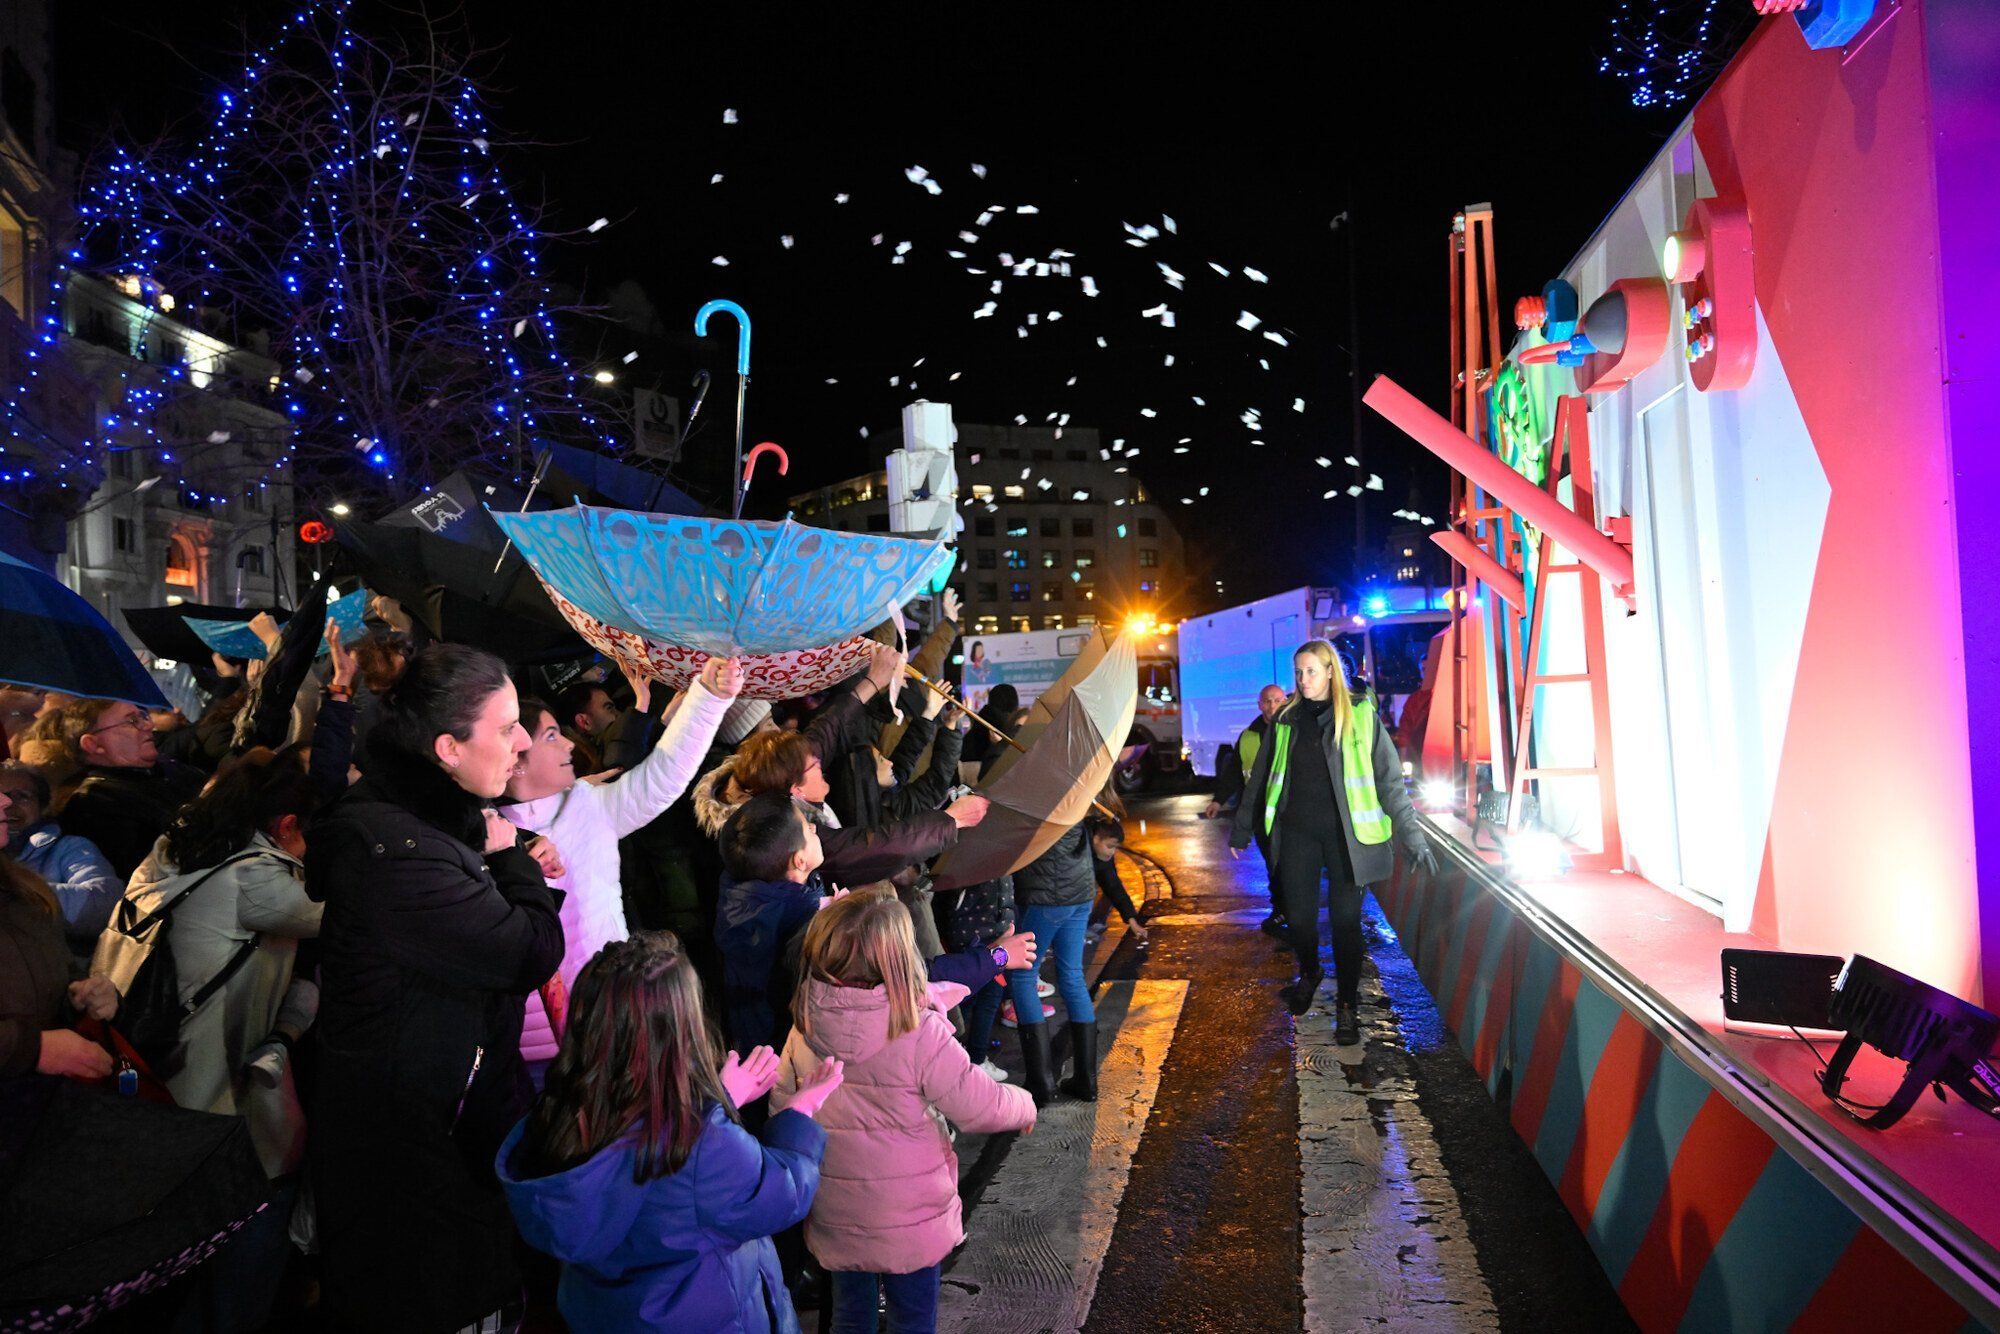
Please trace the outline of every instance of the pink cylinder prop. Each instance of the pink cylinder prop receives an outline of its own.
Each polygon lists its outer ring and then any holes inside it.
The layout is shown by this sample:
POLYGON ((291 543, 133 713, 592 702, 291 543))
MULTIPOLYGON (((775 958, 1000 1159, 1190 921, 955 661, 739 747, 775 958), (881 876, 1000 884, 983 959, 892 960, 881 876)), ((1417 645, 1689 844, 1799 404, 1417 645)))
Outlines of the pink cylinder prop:
POLYGON ((1474 576, 1489 587, 1518 613, 1527 611, 1523 581, 1511 574, 1468 538, 1454 529, 1432 533, 1431 539, 1474 576))
POLYGON ((1539 488, 1386 376, 1378 376, 1365 394, 1363 401, 1461 474, 1546 533, 1609 581, 1616 595, 1630 597, 1635 581, 1632 554, 1607 538, 1548 493, 1539 488))

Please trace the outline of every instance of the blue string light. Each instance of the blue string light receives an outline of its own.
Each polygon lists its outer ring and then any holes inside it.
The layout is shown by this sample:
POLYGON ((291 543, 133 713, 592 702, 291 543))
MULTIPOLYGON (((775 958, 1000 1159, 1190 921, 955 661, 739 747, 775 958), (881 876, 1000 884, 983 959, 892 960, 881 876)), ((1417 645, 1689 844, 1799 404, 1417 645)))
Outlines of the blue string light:
POLYGON ((1669 107, 1682 103, 1693 94, 1716 57, 1710 46, 1718 0, 1660 0, 1659 4, 1621 0, 1610 20, 1611 52, 1600 59, 1599 70, 1628 85, 1631 103, 1638 108, 1669 107))
MULTIPOLYGON (((103 447, 156 450, 171 462, 162 411, 191 383, 185 366, 131 368, 98 436, 65 447, 23 410, 38 387, 44 357, 63 334, 60 314, 73 273, 100 272, 138 283, 141 306, 165 307, 155 294, 168 293, 242 331, 264 325, 279 372, 269 390, 293 428, 290 440, 248 485, 261 489, 290 462, 324 484, 369 475, 426 490, 444 473, 470 462, 509 463, 544 443, 551 431, 615 452, 623 449, 574 391, 578 381, 560 350, 536 241, 491 154, 492 134, 471 81, 448 73, 431 85, 399 81, 403 71, 350 26, 351 0, 319 0, 296 9, 271 43, 250 53, 236 86, 216 93, 213 121, 191 148, 155 159, 116 145, 79 194, 80 236, 53 273, 50 312, 26 352, 19 382, 0 387, 0 482, 32 477, 13 445, 28 445, 84 491, 101 485, 103 447), (398 336, 386 356, 356 349, 387 330, 398 336), (384 227, 413 237, 407 248, 385 255, 384 227), (305 131, 296 149, 271 131, 279 120, 305 131), (437 198, 450 182, 463 194, 437 198)), ((183 494, 220 504, 229 498, 184 486, 183 494)))

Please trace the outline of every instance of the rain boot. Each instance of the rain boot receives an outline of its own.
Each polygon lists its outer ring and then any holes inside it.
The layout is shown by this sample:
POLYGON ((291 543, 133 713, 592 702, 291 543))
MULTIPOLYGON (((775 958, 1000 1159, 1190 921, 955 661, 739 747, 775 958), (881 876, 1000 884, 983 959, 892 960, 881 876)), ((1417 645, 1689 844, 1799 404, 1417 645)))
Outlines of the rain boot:
POLYGON ((1097 1094, 1096 1080, 1098 1048, 1098 1033, 1095 1023, 1070 1022, 1067 1026, 1071 1045, 1072 1075, 1060 1084, 1060 1091, 1069 1097, 1088 1102, 1096 1102, 1097 1094))
POLYGON ((1335 1042, 1339 1045, 1354 1045, 1360 1042, 1357 1008, 1353 1002, 1338 1002, 1336 1008, 1336 1019, 1334 1033, 1335 1042))
POLYGON ((1054 1100, 1056 1091, 1051 1065, 1049 1025, 1045 1022, 1020 1025, 1018 1030, 1025 1066, 1024 1085, 1032 1095, 1035 1105, 1039 1108, 1054 1100))

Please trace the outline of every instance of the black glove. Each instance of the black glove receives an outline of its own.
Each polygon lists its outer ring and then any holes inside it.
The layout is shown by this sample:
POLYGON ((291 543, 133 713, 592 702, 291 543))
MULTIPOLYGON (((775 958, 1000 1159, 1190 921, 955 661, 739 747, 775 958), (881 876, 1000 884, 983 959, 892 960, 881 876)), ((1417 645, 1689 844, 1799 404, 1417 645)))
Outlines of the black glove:
POLYGON ((1428 840, 1420 836, 1406 841, 1404 845, 1404 854, 1411 867, 1421 871, 1428 875, 1436 875, 1438 868, 1438 860, 1428 840))

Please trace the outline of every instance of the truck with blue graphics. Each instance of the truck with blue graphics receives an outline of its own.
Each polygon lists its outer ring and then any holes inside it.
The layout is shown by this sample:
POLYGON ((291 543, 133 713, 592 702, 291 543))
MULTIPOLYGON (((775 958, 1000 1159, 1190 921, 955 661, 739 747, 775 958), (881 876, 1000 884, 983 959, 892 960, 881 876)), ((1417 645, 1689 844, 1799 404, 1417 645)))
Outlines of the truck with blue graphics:
POLYGON ((1400 718, 1402 703, 1421 686, 1428 642, 1450 622, 1443 610, 1396 610, 1398 602, 1386 594, 1363 598, 1359 607, 1349 607, 1336 589, 1302 587, 1179 623, 1179 653, 1184 749, 1197 775, 1213 777, 1220 748, 1234 745, 1239 734, 1258 715, 1257 697, 1265 685, 1276 683, 1289 692, 1293 687, 1292 658, 1299 645, 1313 638, 1333 641, 1351 677, 1372 684, 1389 719, 1400 718))

